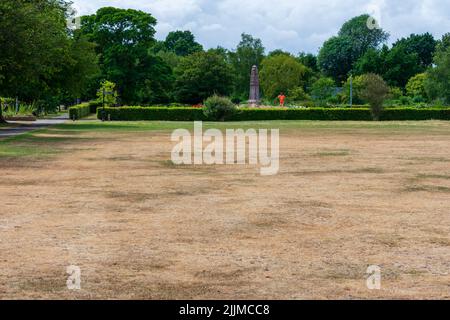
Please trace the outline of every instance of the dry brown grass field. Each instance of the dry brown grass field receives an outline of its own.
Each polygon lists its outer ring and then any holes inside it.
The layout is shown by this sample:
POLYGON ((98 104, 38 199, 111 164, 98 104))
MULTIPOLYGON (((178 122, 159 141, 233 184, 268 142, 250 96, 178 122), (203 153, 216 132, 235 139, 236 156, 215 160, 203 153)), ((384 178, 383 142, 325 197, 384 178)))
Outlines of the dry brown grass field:
POLYGON ((221 124, 216 126, 280 128, 280 173, 274 176, 261 176, 255 166, 176 166, 171 161, 171 130, 189 123, 137 123, 103 124, 95 122, 62 125, 0 142, 0 299, 326 299, 407 299, 450 298, 450 122, 419 122, 367 123, 353 122, 282 122, 221 124), (380 265, 382 273, 381 290, 367 290, 366 271, 369 265, 380 265), (81 291, 68 291, 66 268, 69 264, 81 267, 81 291))

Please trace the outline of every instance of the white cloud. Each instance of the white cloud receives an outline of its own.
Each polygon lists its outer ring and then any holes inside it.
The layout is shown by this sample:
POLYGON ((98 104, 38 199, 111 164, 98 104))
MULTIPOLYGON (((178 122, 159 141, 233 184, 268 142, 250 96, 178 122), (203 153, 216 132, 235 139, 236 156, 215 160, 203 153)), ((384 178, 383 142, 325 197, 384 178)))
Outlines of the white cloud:
POLYGON ((296 53, 300 51, 316 52, 325 40, 337 33, 341 25, 351 17, 364 13, 372 13, 380 21, 381 27, 391 33, 391 42, 413 33, 432 32, 437 38, 450 30, 450 4, 448 0, 372 0, 368 1, 352 0, 216 0, 153 0, 149 1, 139 0, 74 0, 75 5, 79 7, 82 14, 94 13, 97 8, 105 6, 140 9, 150 13, 158 19, 157 37, 163 39, 170 31, 180 29, 190 29, 196 36, 198 41, 208 48, 219 45, 233 49, 239 41, 241 32, 245 32, 261 38, 267 49, 272 50, 279 48, 296 53))

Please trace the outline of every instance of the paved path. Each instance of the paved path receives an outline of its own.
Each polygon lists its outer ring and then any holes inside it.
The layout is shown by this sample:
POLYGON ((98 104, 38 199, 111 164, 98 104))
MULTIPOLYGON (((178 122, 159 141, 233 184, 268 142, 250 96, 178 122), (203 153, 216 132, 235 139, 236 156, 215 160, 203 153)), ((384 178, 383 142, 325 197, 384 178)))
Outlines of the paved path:
POLYGON ((70 119, 67 114, 59 116, 52 118, 44 119, 40 119, 36 121, 31 122, 15 121, 7 121, 11 124, 16 124, 17 126, 9 128, 4 129, 0 128, 0 138, 7 137, 15 136, 31 131, 51 126, 57 124, 61 124, 70 119))

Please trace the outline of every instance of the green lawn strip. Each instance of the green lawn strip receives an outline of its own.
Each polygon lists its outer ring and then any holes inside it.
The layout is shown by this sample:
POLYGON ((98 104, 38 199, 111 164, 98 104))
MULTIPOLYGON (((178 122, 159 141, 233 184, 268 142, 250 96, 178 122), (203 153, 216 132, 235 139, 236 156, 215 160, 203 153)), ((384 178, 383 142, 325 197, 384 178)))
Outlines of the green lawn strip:
POLYGON ((0 159, 15 157, 25 157, 42 158, 54 155, 64 151, 61 147, 61 144, 74 139, 79 139, 75 137, 58 136, 58 132, 48 128, 27 132, 16 136, 10 137, 0 140, 0 159), (39 134, 51 134, 51 136, 42 136, 39 134))
MULTIPOLYGON (((234 122, 203 122, 203 129, 217 128, 220 129, 235 129, 239 128, 246 129, 280 129, 321 130, 335 132, 349 133, 363 129, 375 134, 396 133, 436 133, 450 135, 450 123, 446 121, 406 121, 384 122, 367 122, 347 121, 343 122, 335 121, 307 121, 256 121, 234 122)), ((57 129, 69 132, 84 132, 88 131, 111 132, 130 132, 153 131, 171 131, 177 129, 193 130, 193 122, 148 121, 124 122, 113 122, 88 121, 84 122, 79 122, 67 123, 56 126, 57 129)))

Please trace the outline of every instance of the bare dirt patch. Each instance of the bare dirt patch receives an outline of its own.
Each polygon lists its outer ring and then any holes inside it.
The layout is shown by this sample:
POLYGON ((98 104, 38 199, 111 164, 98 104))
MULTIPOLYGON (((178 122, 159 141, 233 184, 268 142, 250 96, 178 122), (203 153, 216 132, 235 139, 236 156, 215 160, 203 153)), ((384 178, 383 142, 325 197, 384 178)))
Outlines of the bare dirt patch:
POLYGON ((128 132, 78 132, 75 139, 70 139, 70 132, 64 132, 64 141, 47 141, 47 147, 57 143, 66 151, 38 160, 8 158, 0 160, 2 179, 0 186, 0 298, 33 298, 70 299, 74 298, 173 299, 259 299, 450 298, 450 195, 449 190, 450 124, 440 122, 431 130, 376 129, 352 128, 337 131, 319 128, 282 130, 280 173, 272 177, 260 177, 258 168, 250 166, 176 166, 170 163, 170 131, 128 132), (82 291, 67 291, 65 270, 68 265, 78 265, 82 272, 82 291), (379 265, 382 270, 382 290, 372 292, 366 288, 366 270, 369 265, 379 265))

